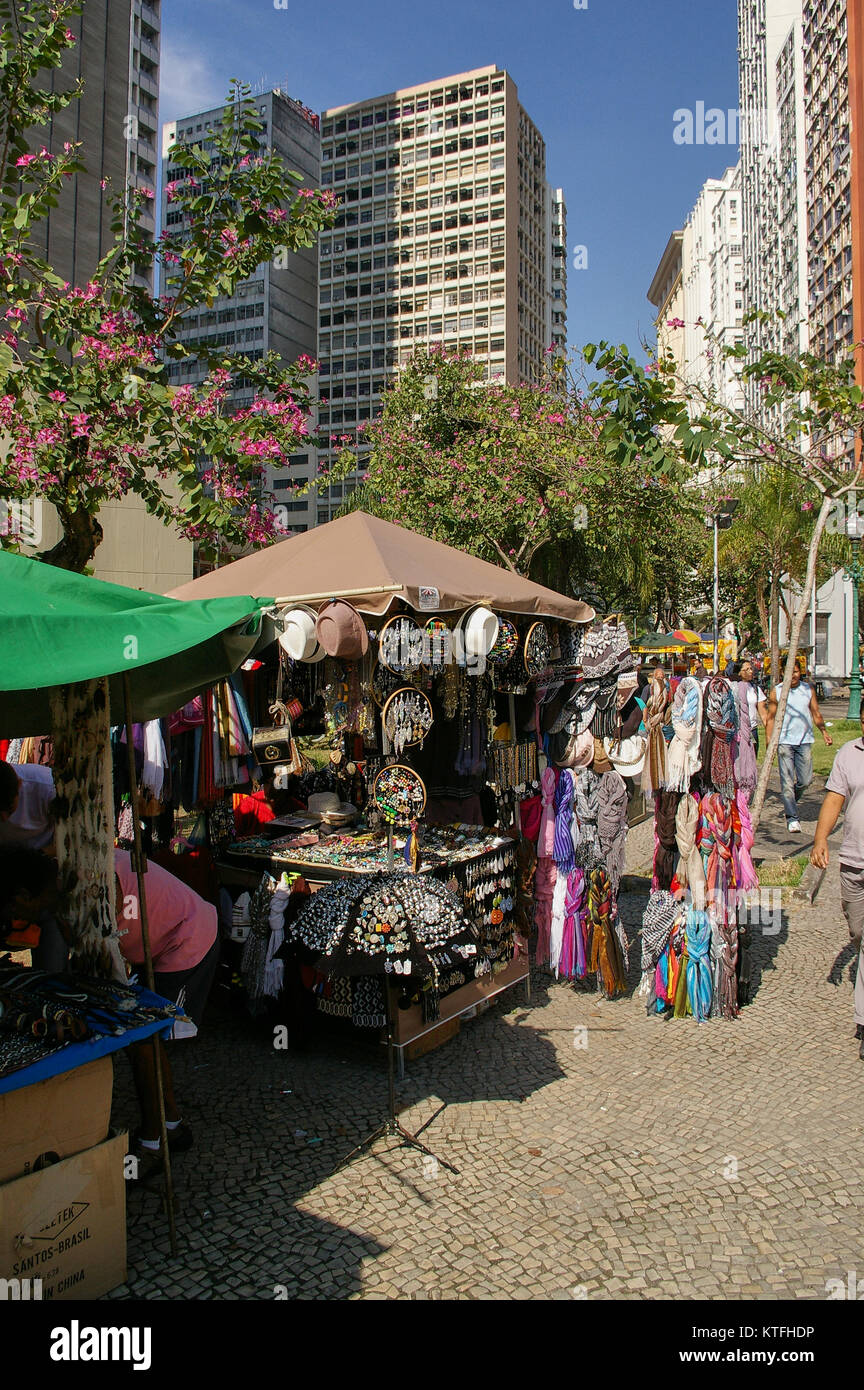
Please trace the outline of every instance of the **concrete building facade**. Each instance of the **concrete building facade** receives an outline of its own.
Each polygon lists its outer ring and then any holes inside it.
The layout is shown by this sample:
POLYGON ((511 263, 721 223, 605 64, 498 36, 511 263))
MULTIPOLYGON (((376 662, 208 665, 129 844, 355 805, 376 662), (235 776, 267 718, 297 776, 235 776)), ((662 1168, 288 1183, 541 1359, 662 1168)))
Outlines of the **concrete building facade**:
MULTIPOLYGON (((234 296, 219 296, 211 306, 196 306, 183 315, 179 338, 188 345, 203 344, 260 360, 267 352, 276 352, 289 364, 304 354, 317 358, 318 284, 318 244, 294 252, 286 250, 271 262, 260 265, 253 276, 237 286, 234 296)), ((284 92, 276 88, 253 98, 262 127, 260 145, 281 155, 286 167, 301 174, 302 186, 317 187, 320 181, 320 124, 318 115, 284 92)), ((289 468, 269 469, 265 487, 274 494, 280 520, 288 532, 300 532, 315 523, 314 493, 294 499, 289 484, 312 476, 318 457, 310 439, 309 447, 292 455, 289 468)), ((167 154, 174 143, 200 144, 207 153, 213 151, 214 133, 222 121, 225 108, 216 108, 167 123, 163 129, 163 185, 181 176, 182 172, 172 165, 167 154)), ((205 367, 194 359, 172 364, 168 373, 175 384, 198 384, 205 376, 205 367)), ((251 383, 240 381, 231 393, 232 405, 238 410, 250 404, 253 394, 251 383)), ((176 231, 183 217, 169 202, 162 202, 162 229, 176 231)))
MULTIPOLYGON (((506 71, 490 66, 325 111, 322 116, 322 182, 343 199, 336 227, 321 239, 319 343, 322 436, 357 438, 357 429, 377 414, 385 386, 418 345, 441 341, 448 347, 465 347, 483 364, 486 380, 514 382, 540 380, 547 346, 566 342, 566 211, 562 192, 547 185, 545 143, 519 101, 516 85, 506 71)), ((328 520, 356 485, 350 480, 319 497, 318 521, 328 520)))

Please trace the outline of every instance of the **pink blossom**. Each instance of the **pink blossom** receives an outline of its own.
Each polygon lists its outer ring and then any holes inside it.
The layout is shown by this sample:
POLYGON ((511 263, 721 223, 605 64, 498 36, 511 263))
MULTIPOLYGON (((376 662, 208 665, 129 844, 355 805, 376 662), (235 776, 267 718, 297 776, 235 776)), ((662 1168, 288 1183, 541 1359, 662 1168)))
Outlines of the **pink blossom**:
POLYGON ((16 161, 16 167, 25 167, 37 161, 37 156, 33 154, 26 154, 19 157, 16 161))
POLYGON ((676 317, 669 320, 667 320, 667 327, 675 329, 685 328, 685 322, 681 319, 676 317))
POLYGON ((73 416, 71 421, 73 438, 82 437, 86 437, 90 434, 89 416, 85 411, 73 416))

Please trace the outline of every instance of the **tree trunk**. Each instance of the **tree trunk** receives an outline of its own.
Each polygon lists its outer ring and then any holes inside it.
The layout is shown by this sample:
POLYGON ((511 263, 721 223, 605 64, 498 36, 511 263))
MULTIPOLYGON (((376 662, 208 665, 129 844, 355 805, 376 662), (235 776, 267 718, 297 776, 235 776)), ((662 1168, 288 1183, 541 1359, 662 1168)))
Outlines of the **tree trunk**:
POLYGON ((771 677, 772 685, 778 683, 780 676, 779 615, 780 611, 779 594, 779 580, 773 572, 771 577, 770 600, 771 654, 771 677))
POLYGON ((103 529, 96 516, 81 507, 74 511, 58 508, 58 514, 62 530, 61 539, 51 548, 36 557, 43 562, 81 574, 92 560, 103 537, 103 529))
POLYGON ((113 796, 108 685, 107 677, 59 687, 51 697, 52 734, 54 754, 56 841, 66 920, 70 928, 72 968, 87 974, 125 976, 116 933, 113 851, 113 796))
POLYGON ((757 581, 755 596, 758 614, 761 628, 762 628, 763 650, 768 652, 770 645, 770 624, 767 605, 766 604, 764 594, 757 581))
POLYGON ((765 757, 750 811, 754 832, 758 828, 774 760, 779 744, 788 696, 794 671, 801 631, 809 612, 811 591, 814 584, 818 549, 827 519, 834 505, 834 500, 828 496, 824 496, 809 545, 806 575, 802 590, 795 612, 789 637, 788 652, 772 734, 767 746, 765 757))

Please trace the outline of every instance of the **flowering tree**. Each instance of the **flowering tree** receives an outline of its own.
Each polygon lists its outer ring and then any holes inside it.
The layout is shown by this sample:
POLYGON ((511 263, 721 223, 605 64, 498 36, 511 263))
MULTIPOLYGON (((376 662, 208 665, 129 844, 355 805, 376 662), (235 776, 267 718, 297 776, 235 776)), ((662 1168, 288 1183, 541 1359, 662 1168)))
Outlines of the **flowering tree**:
POLYGON ((113 200, 115 241, 88 284, 76 288, 63 282, 29 250, 32 231, 56 201, 63 181, 82 167, 80 146, 69 144, 53 155, 43 146, 25 148, 28 134, 69 98, 42 93, 39 78, 75 41, 65 22, 79 5, 32 3, 24 23, 4 25, 0 93, 0 283, 6 308, 0 352, 0 425, 7 442, 0 473, 0 494, 14 500, 41 495, 53 504, 60 520, 62 539, 43 559, 80 571, 92 560, 102 534, 97 514, 103 503, 133 493, 149 511, 193 539, 259 544, 273 537, 276 522, 260 491, 264 464, 287 458, 307 429, 308 397, 304 381, 316 365, 306 358, 288 365, 273 352, 261 362, 181 343, 176 334, 185 310, 225 294, 282 250, 313 244, 321 227, 332 222, 333 194, 302 188, 277 155, 260 145, 260 126, 245 89, 234 84, 212 152, 177 144, 168 156, 181 175, 164 189, 180 219, 153 244, 141 224, 141 210, 154 195, 151 190, 123 191, 113 200), (186 358, 204 358, 210 370, 202 386, 171 387, 168 365, 186 358), (249 408, 234 415, 228 411, 229 387, 244 377, 258 392, 249 408), (165 293, 156 301, 130 277, 158 265, 165 293))
POLYGON ((705 493, 725 479, 745 485, 783 471, 810 489, 808 515, 812 517, 800 594, 791 623, 788 657, 778 700, 777 716, 751 809, 754 827, 758 825, 778 744, 803 624, 809 608, 821 542, 829 519, 851 515, 860 523, 856 493, 864 480, 864 455, 861 430, 864 395, 856 380, 856 357, 828 363, 807 352, 791 356, 769 351, 748 362, 746 346, 710 348, 740 364, 739 377, 744 388, 758 388, 762 409, 730 405, 681 371, 670 353, 640 365, 625 347, 601 343, 583 349, 586 359, 598 366, 601 374, 592 396, 605 415, 600 438, 625 458, 636 452, 675 453, 694 469, 699 488, 705 493))
MULTIPOLYGON (((609 454, 600 439, 602 419, 553 371, 547 384, 512 386, 485 383, 481 365, 465 352, 449 352, 435 345, 417 350, 385 397, 382 416, 365 430, 371 445, 367 475, 352 504, 524 574, 540 578, 558 588, 593 585, 611 607, 644 585, 651 565, 645 538, 659 534, 645 522, 660 506, 675 464, 665 457, 657 468, 638 459, 621 460, 609 454)), ((331 477, 342 477, 357 461, 346 453, 331 477)))
MULTIPOLYGON (((64 182, 84 167, 78 143, 51 152, 33 135, 78 94, 46 93, 46 77, 76 40, 66 25, 81 3, 35 0, 16 7, 0 2, 0 279, 4 322, 0 331, 0 494, 13 501, 39 496, 51 501, 60 520, 61 540, 42 559, 81 572, 93 558, 103 533, 96 513, 104 503, 131 493, 143 501, 147 510, 193 539, 248 545, 269 540, 276 527, 260 484, 265 464, 286 459, 307 429, 308 397, 304 380, 316 366, 308 358, 288 365, 273 353, 258 362, 179 342, 178 330, 184 310, 229 294, 265 260, 309 244, 333 218, 333 194, 297 187, 299 181, 260 140, 261 129, 246 89, 234 84, 212 152, 178 145, 169 154, 178 174, 164 192, 180 217, 154 244, 142 226, 142 210, 153 191, 121 192, 113 198, 113 245, 85 286, 66 285, 33 251, 33 234, 57 199, 64 182), (172 387, 168 365, 190 357, 203 358, 208 370, 203 385, 172 387), (256 394, 247 409, 231 414, 228 389, 240 377, 251 382, 256 394), (155 301, 131 277, 154 266, 160 270, 164 295, 155 301)), ((61 688, 52 706, 58 817, 58 853, 78 964, 93 970, 110 966, 114 923, 109 725, 112 721, 105 680, 61 688)))

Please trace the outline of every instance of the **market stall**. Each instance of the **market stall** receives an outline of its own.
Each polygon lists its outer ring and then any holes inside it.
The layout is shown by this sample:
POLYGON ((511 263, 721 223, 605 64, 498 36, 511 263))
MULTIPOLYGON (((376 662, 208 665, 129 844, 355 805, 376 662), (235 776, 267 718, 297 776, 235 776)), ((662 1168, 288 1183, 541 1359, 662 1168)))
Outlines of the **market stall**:
MULTIPOLYGON (((268 692, 263 700, 250 690, 250 724, 267 709, 290 712, 293 725, 252 731, 259 751, 270 741, 274 764, 296 770, 286 784, 305 794, 302 808, 218 847, 223 883, 254 890, 254 872, 263 868, 274 885, 282 874, 299 875, 314 889, 324 882, 391 869, 394 862, 443 880, 457 893, 482 942, 488 970, 467 982, 454 970, 449 989, 439 990, 435 1021, 419 1000, 399 1011, 398 1042, 404 1047, 528 974, 528 938, 535 926, 533 876, 539 850, 539 960, 568 979, 600 978, 603 989, 617 993, 619 972, 606 965, 623 947, 616 900, 634 754, 638 762, 636 675, 626 631, 617 621, 592 628, 593 610, 519 576, 365 514, 355 513, 235 562, 174 592, 184 598, 260 591, 274 594, 275 659, 258 650, 262 666, 252 679, 268 692), (304 776, 294 740, 316 708, 321 712, 330 756, 324 773, 304 776), (539 837, 544 795, 553 787, 559 835, 584 840, 577 862, 554 861, 539 837), (584 911, 562 900, 584 878, 584 911), (404 834, 391 835, 394 821, 403 823, 404 834), (573 941, 577 922, 583 951, 573 941)), ((270 909, 254 904, 238 934, 247 933, 247 956, 278 980, 264 946, 272 927, 270 909)), ((318 996, 320 1009, 379 1018, 381 1008, 356 1010, 325 985, 318 996)), ((247 967, 250 993, 261 998, 259 983, 247 967)))
MULTIPOLYGON (((0 552, 0 728, 7 757, 13 741, 28 735, 44 754, 56 699, 90 681, 100 682, 103 705, 106 694, 125 730, 127 760, 134 778, 132 719, 165 715, 208 683, 234 670, 259 640, 261 603, 246 596, 190 605, 72 574, 7 552, 0 552)), ((79 1189, 87 1174, 94 1178, 94 1216, 100 1191, 113 1192, 112 1232, 124 1229, 125 1200, 123 1163, 125 1136, 91 1142, 98 1155, 74 1146, 82 1136, 74 1126, 65 1154, 53 1150, 54 1166, 48 1175, 17 1171, 16 1127, 31 1107, 29 1096, 50 1084, 62 1087, 77 1072, 91 1073, 98 1057, 153 1036, 156 1077, 161 1077, 155 1038, 171 1026, 180 1012, 154 995, 138 817, 134 817, 133 838, 148 991, 85 974, 54 976, 7 961, 0 973, 0 1094, 15 1092, 7 1103, 8 1126, 0 1135, 0 1169, 17 1180, 0 1188, 0 1206, 22 1241, 48 1240, 43 1231, 30 1229, 56 1200, 79 1189)), ((103 830, 105 896, 113 900, 111 804, 81 808, 103 830)), ((67 801, 65 881, 97 881, 91 863, 84 873, 69 857, 75 811, 58 766, 54 775, 67 801)), ((159 1093, 172 1240, 173 1217, 161 1081, 159 1093)), ((102 1264, 86 1293, 95 1297, 115 1266, 102 1264)), ((71 1296, 78 1286, 81 1268, 55 1296, 71 1296)), ((94 775, 85 785, 105 792, 110 802, 110 786, 94 775)), ((95 750, 95 762, 107 757, 107 748, 95 750)))

